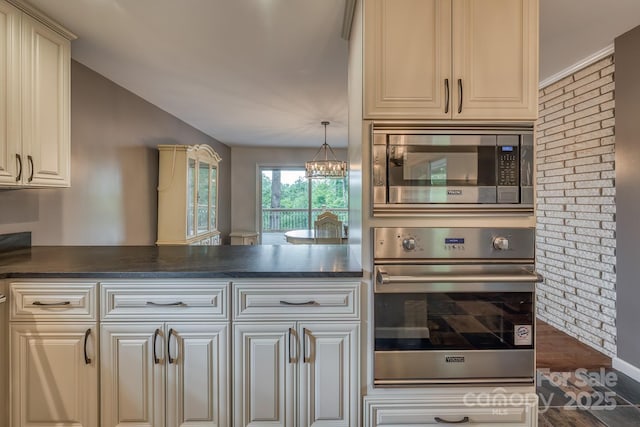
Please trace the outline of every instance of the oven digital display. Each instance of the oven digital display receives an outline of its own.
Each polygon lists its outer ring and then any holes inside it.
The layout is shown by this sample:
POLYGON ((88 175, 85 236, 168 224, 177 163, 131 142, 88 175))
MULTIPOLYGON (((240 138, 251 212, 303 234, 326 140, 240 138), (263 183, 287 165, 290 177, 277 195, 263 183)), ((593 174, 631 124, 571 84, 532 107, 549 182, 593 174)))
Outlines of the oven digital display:
POLYGON ((445 238, 445 244, 463 244, 465 243, 465 239, 463 238, 445 238))
POLYGON ((514 147, 512 146, 502 146, 501 149, 502 152, 512 152, 514 151, 514 147))

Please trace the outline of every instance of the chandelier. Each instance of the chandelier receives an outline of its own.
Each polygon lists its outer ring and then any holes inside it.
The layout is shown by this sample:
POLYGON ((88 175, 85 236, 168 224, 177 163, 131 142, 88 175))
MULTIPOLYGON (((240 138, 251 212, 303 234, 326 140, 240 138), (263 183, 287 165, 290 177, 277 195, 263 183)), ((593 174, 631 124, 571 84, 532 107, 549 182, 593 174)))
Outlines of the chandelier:
POLYGON ((330 123, 327 121, 320 122, 324 127, 324 142, 312 160, 305 163, 306 178, 342 178, 346 176, 346 162, 337 160, 335 153, 327 143, 326 138, 327 127, 330 123), (328 157, 329 152, 331 153, 332 159, 328 157), (321 156, 321 152, 324 152, 323 156, 321 156))

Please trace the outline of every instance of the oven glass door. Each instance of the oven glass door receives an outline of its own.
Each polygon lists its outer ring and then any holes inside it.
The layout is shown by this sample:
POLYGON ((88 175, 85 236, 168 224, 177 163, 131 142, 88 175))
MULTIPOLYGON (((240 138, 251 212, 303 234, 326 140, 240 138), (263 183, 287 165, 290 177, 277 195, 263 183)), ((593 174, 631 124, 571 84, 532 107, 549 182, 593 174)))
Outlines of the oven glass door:
POLYGON ((389 203, 497 203, 497 192, 496 137, 489 135, 475 136, 419 135, 397 136, 390 136, 387 157, 389 196, 389 203))
POLYGON ((534 323, 533 292, 439 292, 434 293, 375 293, 375 308, 374 312, 375 324, 375 351, 482 350, 494 350, 533 349, 534 323))

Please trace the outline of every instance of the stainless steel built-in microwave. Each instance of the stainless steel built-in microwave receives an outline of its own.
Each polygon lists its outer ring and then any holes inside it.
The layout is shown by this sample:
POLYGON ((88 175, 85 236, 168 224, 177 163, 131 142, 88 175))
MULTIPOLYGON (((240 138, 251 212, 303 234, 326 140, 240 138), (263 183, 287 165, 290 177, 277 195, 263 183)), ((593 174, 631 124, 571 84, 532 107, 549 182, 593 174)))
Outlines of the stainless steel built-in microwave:
POLYGON ((484 211, 527 212, 533 211, 533 128, 494 128, 466 127, 410 128, 405 129, 383 128, 373 127, 372 174, 373 214, 451 211, 469 212, 484 211))

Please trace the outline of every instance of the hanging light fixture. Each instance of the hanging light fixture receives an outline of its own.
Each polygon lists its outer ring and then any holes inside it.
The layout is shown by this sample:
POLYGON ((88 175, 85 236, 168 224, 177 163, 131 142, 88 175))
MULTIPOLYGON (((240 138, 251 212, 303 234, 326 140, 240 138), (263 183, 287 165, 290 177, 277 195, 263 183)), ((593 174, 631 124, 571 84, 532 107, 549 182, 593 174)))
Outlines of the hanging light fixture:
POLYGON ((309 178, 342 178, 346 176, 346 162, 337 160, 336 155, 326 141, 326 136, 328 121, 324 121, 320 123, 324 126, 324 142, 312 160, 305 163, 306 177, 309 178), (333 159, 329 159, 328 154, 330 152, 333 159), (324 152, 324 156, 320 156, 321 152, 324 152))

